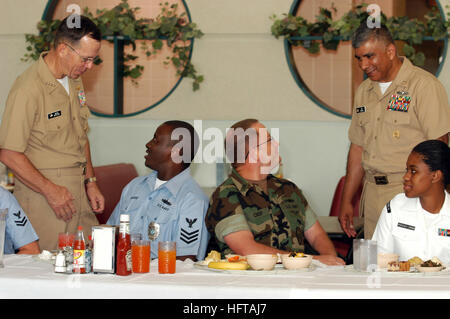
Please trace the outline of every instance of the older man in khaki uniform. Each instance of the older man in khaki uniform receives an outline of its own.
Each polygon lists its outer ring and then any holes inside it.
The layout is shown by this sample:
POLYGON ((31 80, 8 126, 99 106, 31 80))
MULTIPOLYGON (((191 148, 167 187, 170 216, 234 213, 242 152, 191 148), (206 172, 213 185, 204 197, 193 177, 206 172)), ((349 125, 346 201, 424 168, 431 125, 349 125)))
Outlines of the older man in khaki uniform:
POLYGON ((407 158, 413 147, 424 140, 433 139, 440 139, 447 143, 450 129, 450 107, 445 89, 435 76, 424 70, 414 66, 407 58, 398 56, 395 45, 389 32, 385 26, 371 29, 364 22, 354 34, 353 45, 359 65, 368 77, 360 86, 356 92, 351 125, 349 131, 349 138, 351 142, 348 158, 346 181, 344 188, 339 220, 344 231, 351 237, 356 235, 353 225, 353 209, 351 200, 362 181, 364 181, 360 212, 364 217, 364 237, 370 239, 372 236, 382 209, 396 194, 403 192, 402 184, 407 158))
POLYGON ((66 18, 62 21, 57 33, 54 45, 50 51, 42 53, 38 61, 17 78, 9 94, 0 129, 0 160, 14 171, 18 178, 14 193, 20 204, 27 214, 39 237, 41 249, 51 250, 57 248, 59 232, 75 232, 78 226, 82 226, 86 236, 90 234, 92 225, 99 224, 93 212, 101 212, 104 207, 104 199, 95 182, 94 171, 91 163, 89 143, 87 135, 89 110, 87 106, 83 86, 80 75, 92 67, 94 58, 99 53, 101 36, 94 23, 85 17, 80 17, 80 26, 71 27, 66 18))

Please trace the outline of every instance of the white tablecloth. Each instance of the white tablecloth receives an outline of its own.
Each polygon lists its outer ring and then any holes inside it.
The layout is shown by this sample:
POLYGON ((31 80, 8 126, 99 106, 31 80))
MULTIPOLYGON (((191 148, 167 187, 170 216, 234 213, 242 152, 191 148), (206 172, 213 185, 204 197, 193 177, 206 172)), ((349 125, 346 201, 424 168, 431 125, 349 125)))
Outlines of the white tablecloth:
POLYGON ((5 267, 0 269, 0 298, 98 298, 107 299, 111 298, 190 299, 282 299, 293 298, 310 299, 349 298, 353 299, 366 298, 450 298, 450 270, 438 274, 397 274, 380 272, 368 273, 357 272, 342 266, 328 267, 314 261, 315 268, 311 271, 296 271, 290 272, 281 270, 272 274, 265 272, 259 274, 225 273, 195 268, 192 261, 177 261, 177 273, 172 275, 162 275, 157 273, 157 260, 153 260, 149 274, 134 274, 124 277, 108 274, 94 274, 70 275, 54 273, 52 264, 45 261, 37 260, 31 256, 15 255, 6 255, 4 261, 5 267))

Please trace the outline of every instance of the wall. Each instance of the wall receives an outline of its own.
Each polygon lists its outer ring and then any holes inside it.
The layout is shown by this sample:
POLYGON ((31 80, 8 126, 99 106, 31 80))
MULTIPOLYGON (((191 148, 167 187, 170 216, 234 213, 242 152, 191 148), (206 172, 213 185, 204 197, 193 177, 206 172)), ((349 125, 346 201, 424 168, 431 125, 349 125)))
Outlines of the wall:
MULTIPOLYGON (((165 102, 153 109, 132 118, 113 119, 92 117, 89 122, 91 129, 89 134, 94 165, 101 165, 119 162, 130 162, 135 164, 140 175, 150 172, 144 165, 145 143, 151 138, 157 126, 167 119, 202 120, 203 130, 215 126, 223 131, 236 121, 248 117, 257 117, 270 128, 280 128, 281 154, 283 158, 285 176, 295 182, 302 188, 314 210, 320 215, 327 215, 336 183, 345 172, 346 157, 349 144, 347 136, 349 121, 333 115, 319 108, 304 95, 291 76, 285 58, 283 41, 270 36, 271 14, 288 13, 292 0, 187 0, 192 18, 206 35, 195 43, 193 61, 199 72, 205 75, 205 82, 198 92, 192 92, 190 80, 184 79, 178 88, 165 102)), ((0 79, 0 114, 2 113, 8 92, 14 80, 28 65, 19 60, 25 52, 24 33, 35 33, 35 23, 40 19, 47 0, 2 0, 0 15, 0 68, 2 72, 0 79)), ((203 187, 215 186, 215 166, 211 164, 193 164, 193 175, 203 187)), ((439 78, 450 92, 450 65, 446 63, 439 78)), ((450 4, 450 0, 440 1, 443 6, 450 4)))

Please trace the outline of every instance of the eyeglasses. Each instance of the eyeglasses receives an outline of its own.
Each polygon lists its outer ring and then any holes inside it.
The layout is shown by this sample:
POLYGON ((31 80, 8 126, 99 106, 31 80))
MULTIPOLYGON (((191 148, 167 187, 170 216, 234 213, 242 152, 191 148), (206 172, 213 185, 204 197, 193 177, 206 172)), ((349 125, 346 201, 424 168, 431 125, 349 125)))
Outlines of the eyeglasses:
POLYGON ((94 62, 94 60, 98 57, 85 57, 80 54, 80 53, 67 43, 66 42, 62 42, 67 46, 74 52, 78 55, 83 63, 94 62))
MULTIPOLYGON (((264 142, 261 143, 255 146, 255 148, 257 148, 262 145, 268 143, 272 141, 272 137, 268 137, 270 138, 264 142)), ((246 160, 248 156, 250 151, 247 151, 245 158, 246 160)))

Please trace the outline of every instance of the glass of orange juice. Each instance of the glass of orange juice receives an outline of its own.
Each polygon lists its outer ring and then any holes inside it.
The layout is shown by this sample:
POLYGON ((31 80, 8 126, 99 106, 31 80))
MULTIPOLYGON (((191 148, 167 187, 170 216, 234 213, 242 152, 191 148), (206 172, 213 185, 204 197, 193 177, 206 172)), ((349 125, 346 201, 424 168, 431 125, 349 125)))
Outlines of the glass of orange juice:
POLYGON ((158 270, 160 274, 174 274, 176 270, 176 242, 164 241, 159 241, 158 244, 158 270))
POLYGON ((132 261, 132 273, 148 273, 150 269, 150 241, 144 240, 133 240, 132 243, 132 249, 131 253, 132 261))

